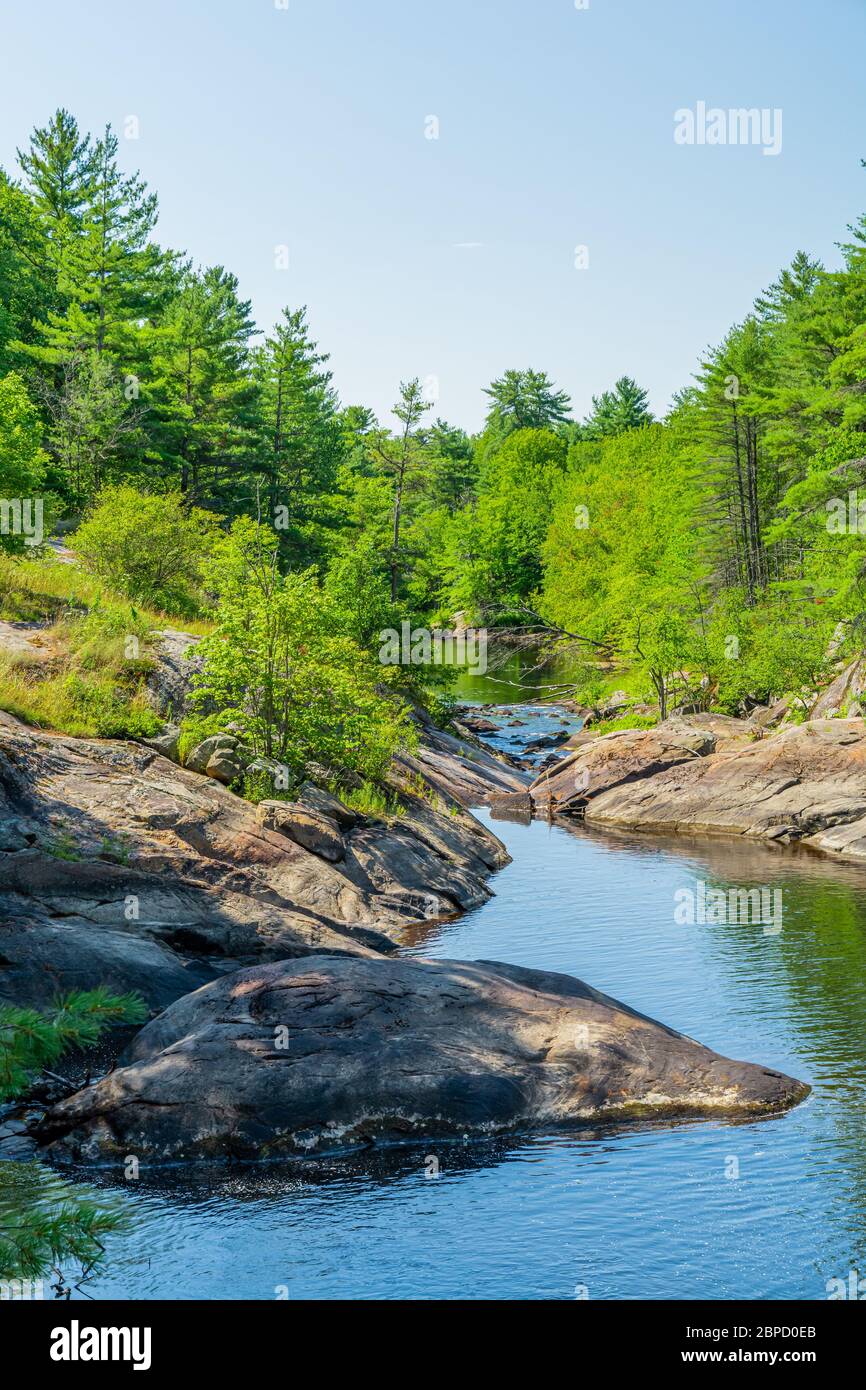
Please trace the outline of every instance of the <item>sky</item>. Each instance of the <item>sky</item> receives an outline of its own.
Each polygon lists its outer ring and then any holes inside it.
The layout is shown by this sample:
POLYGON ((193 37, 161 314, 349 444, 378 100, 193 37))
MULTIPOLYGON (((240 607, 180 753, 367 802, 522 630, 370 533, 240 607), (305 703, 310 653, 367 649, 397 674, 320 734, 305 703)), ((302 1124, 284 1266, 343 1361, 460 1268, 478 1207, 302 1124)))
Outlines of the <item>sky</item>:
POLYGON ((488 402, 481 389, 508 367, 541 369, 570 394, 577 419, 622 373, 636 377, 660 414, 701 358, 801 247, 835 266, 846 226, 866 211, 866 82, 866 0, 478 0, 85 0, 0 1, 0 164, 11 171, 32 127, 65 105, 86 129, 116 128, 123 167, 139 170, 161 199, 158 238, 204 264, 222 264, 235 273, 260 327, 267 330, 284 307, 304 304, 343 403, 364 403, 387 422, 402 379, 421 377, 436 414, 471 431, 481 427, 488 402), (674 136, 702 101, 708 109, 754 108, 768 112, 765 143, 680 143, 674 136))

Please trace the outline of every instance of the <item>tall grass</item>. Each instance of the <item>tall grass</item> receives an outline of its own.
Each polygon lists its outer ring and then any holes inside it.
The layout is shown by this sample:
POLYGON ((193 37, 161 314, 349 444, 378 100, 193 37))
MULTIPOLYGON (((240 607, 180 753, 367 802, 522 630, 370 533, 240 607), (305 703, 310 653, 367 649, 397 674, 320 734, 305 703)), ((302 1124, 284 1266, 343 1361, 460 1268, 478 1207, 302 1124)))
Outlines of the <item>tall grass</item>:
MULTIPOLYGON (((89 575, 76 565, 63 563, 52 558, 30 560, 14 558, 0 552, 0 618, 9 621, 47 622, 58 619, 65 613, 101 607, 120 607, 128 612, 131 606, 129 600, 107 588, 102 582, 89 575)), ((136 610, 152 629, 176 626, 197 635, 206 635, 212 631, 213 624, 205 618, 193 619, 140 606, 136 610)))
MULTIPOLYGON (((81 737, 141 737, 156 733, 163 725, 148 702, 144 682, 154 663, 151 653, 153 631, 179 623, 172 615, 136 606, 72 565, 52 559, 18 560, 0 553, 0 620, 39 623, 43 658, 38 660, 25 653, 0 652, 0 708, 35 726, 81 737)), ((204 634, 212 629, 207 620, 182 620, 183 630, 204 634)))
POLYGON ((396 795, 391 794, 381 787, 369 781, 364 781, 359 787, 350 790, 340 789, 337 794, 345 805, 364 816, 385 821, 401 817, 405 814, 405 807, 396 795))

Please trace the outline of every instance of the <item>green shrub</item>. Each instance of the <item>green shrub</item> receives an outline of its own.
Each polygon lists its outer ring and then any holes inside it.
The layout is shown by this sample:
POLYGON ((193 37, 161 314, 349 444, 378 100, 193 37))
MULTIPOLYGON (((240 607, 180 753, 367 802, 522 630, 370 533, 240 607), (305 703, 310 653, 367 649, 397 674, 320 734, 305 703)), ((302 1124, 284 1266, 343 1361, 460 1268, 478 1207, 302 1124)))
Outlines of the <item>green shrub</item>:
POLYGON ((589 724, 589 729, 595 733, 605 734, 611 732, 631 729, 646 730, 654 727, 659 723, 658 715, 627 714, 622 716, 601 721, 596 724, 589 724))
POLYGON ((115 486, 102 490, 87 520, 79 527, 72 542, 86 569, 133 599, 181 613, 196 613, 202 566, 212 542, 216 521, 211 514, 185 506, 178 492, 160 496, 147 495, 130 486, 115 486))
POLYGON ((195 731, 237 724, 253 752, 282 764, 299 779, 312 762, 336 772, 347 769, 371 781, 380 779, 398 748, 411 746, 416 739, 403 700, 382 693, 382 668, 344 632, 340 613, 313 573, 280 575, 275 533, 244 518, 235 522, 229 535, 216 544, 205 577, 218 598, 214 635, 199 644, 204 666, 195 680, 193 700, 201 710, 215 711, 195 731))

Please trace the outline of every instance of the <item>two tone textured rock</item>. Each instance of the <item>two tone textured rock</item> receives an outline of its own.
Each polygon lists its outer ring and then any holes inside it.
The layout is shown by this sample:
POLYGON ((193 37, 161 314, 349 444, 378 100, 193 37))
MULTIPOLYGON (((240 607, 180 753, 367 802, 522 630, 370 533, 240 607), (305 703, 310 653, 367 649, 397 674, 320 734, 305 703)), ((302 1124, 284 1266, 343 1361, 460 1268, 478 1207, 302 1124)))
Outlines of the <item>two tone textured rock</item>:
POLYGON ((358 1144, 489 1135, 521 1128, 554 1128, 627 1119, 752 1115, 783 1110, 805 1097, 809 1087, 770 1068, 725 1058, 570 977, 493 962, 321 957, 252 968, 206 986, 174 1004, 135 1037, 125 1065, 47 1112, 38 1134, 54 1157, 88 1162, 122 1161, 130 1152, 153 1161, 305 1154, 358 1144))

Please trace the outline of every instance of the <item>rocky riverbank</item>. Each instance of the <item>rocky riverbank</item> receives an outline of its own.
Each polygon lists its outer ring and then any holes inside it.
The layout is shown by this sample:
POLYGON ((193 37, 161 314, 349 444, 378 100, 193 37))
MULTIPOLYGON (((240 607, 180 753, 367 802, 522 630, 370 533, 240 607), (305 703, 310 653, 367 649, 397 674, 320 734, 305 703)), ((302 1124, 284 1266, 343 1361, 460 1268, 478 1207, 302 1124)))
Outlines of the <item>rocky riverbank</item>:
POLYGON ((479 748, 429 727, 418 755, 402 759, 393 776, 400 813, 388 820, 358 815, 310 782, 295 801, 251 805, 214 779, 180 767, 148 746, 119 740, 84 740, 37 732, 0 713, 0 1000, 33 1006, 50 1002, 61 991, 103 984, 116 991, 137 990, 157 1009, 231 968, 316 952, 382 953, 395 950, 403 928, 458 914, 489 896, 489 875, 508 861, 503 845, 466 807, 523 785, 526 779, 479 748))
POLYGON ((597 737, 578 735, 576 746, 555 767, 537 777, 528 790, 528 801, 535 813, 580 816, 592 825, 681 833, 724 833, 787 844, 794 843, 854 862, 866 858, 866 721, 862 718, 817 718, 770 733, 755 722, 711 715, 675 717, 649 730, 624 730, 597 737))
MULTIPOLYGON (((287 801, 245 802, 226 785, 221 759, 233 749, 206 750, 180 767, 173 742, 79 739, 37 731, 0 714, 0 1001, 41 1006, 73 987, 139 991, 157 1017, 134 1039, 120 1066, 46 1112, 32 1132, 59 1158, 98 1162, 129 1150, 155 1160, 299 1153, 340 1145, 457 1136, 612 1119, 773 1112, 798 1103, 809 1087, 758 1065, 730 1061, 569 977, 489 962, 458 963, 394 957, 410 933, 478 905, 491 894, 488 879, 509 860, 503 845, 469 808, 524 803, 534 812, 596 813, 633 815, 626 793, 718 757, 751 750, 750 731, 693 721, 593 739, 581 734, 538 779, 482 746, 472 733, 444 733, 419 710, 419 748, 395 761, 390 778, 395 815, 362 815, 311 780, 287 801)), ((154 693, 168 715, 180 717, 192 648, 172 634, 154 693)))

